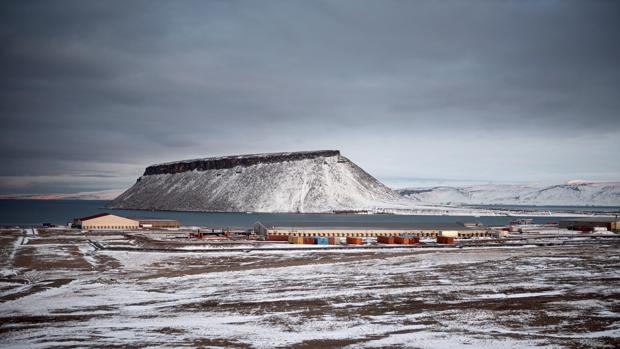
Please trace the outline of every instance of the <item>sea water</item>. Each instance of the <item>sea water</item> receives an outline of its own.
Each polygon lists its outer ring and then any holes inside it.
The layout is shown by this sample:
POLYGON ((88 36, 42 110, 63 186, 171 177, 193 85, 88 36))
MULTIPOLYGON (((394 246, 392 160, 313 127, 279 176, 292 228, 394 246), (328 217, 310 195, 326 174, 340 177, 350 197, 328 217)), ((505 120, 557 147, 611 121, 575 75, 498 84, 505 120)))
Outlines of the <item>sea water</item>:
MULTIPOLYGON (((139 217, 144 218, 151 217, 177 219, 185 226, 202 226, 228 228, 249 228, 257 221, 301 221, 308 222, 319 221, 342 222, 396 222, 400 223, 478 221, 487 225, 503 225, 519 217, 511 216, 483 216, 479 217, 465 216, 407 215, 390 215, 318 214, 252 213, 216 213, 138 210, 119 210, 103 208, 107 201, 97 200, 0 200, 0 225, 40 225, 44 223, 50 223, 58 225, 64 225, 76 218, 105 212, 128 217, 139 217)), ((532 217, 536 223, 545 223, 551 221, 557 221, 559 217, 546 217, 532 217)), ((528 210, 534 210, 547 211, 551 209, 543 206, 528 207, 528 210)), ((620 212, 620 208, 608 208, 602 208, 608 212, 620 212)), ((589 211, 596 211, 596 207, 583 207, 578 209, 589 211)), ((524 207, 513 207, 517 209, 524 207)))

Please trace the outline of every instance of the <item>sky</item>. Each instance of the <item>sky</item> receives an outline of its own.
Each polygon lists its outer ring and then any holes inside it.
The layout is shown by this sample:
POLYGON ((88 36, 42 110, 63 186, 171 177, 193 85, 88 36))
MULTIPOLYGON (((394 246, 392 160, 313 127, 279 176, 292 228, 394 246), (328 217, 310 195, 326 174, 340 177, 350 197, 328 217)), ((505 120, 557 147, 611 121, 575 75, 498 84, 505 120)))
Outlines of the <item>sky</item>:
POLYGON ((224 155, 305 150, 335 149, 391 187, 462 183, 564 182, 573 179, 620 181, 620 1, 349 1, 343 0, 325 1, 57 1, 1 1, 0 9, 0 194, 31 193, 69 193, 129 188, 151 163, 224 155))

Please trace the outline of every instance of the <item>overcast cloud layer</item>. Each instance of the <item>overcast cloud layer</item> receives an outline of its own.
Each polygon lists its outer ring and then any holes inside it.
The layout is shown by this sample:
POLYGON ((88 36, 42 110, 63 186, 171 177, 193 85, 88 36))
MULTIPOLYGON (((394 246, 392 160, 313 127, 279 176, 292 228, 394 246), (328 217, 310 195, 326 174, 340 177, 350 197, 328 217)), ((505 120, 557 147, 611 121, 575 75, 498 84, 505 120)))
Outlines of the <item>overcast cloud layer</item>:
POLYGON ((71 192, 128 188, 149 164, 191 158, 246 153, 325 149, 337 149, 376 177, 395 187, 441 181, 482 182, 565 181, 569 179, 620 180, 620 1, 337 1, 3 1, 0 6, 0 193, 71 192))

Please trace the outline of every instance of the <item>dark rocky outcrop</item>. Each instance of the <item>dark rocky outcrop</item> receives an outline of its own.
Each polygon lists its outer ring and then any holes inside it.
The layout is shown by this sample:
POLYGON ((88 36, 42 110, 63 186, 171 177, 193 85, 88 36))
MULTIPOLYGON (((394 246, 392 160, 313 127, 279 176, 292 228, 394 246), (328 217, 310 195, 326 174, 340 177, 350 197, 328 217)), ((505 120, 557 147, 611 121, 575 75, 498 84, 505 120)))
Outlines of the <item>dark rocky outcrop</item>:
POLYGON ((287 153, 255 154, 235 156, 230 156, 209 158, 190 160, 153 165, 146 168, 144 175, 169 174, 178 173, 196 170, 201 171, 225 169, 231 168, 239 166, 244 167, 260 164, 294 161, 323 157, 340 156, 339 150, 321 150, 319 151, 293 152, 287 153))

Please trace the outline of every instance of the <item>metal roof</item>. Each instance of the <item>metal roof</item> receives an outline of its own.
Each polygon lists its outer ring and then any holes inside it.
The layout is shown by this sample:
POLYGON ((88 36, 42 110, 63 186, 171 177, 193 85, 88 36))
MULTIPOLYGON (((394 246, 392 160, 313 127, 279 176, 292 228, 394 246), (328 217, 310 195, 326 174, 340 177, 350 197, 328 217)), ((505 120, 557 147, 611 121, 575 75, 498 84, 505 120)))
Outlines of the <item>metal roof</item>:
POLYGON ((89 216, 78 218, 78 220, 83 221, 84 221, 101 217, 111 215, 108 213, 101 213, 97 214, 89 216))
POLYGON ((481 227, 476 227, 472 228, 466 227, 462 224, 454 222, 364 222, 337 222, 315 221, 268 221, 260 222, 256 224, 261 224, 268 229, 305 229, 309 230, 313 229, 317 230, 324 229, 335 229, 350 230, 354 229, 375 230, 463 230, 477 230, 481 227))
POLYGON ((159 221, 166 222, 170 221, 177 222, 179 221, 176 219, 161 218, 153 217, 126 217, 133 220, 142 221, 159 221))

